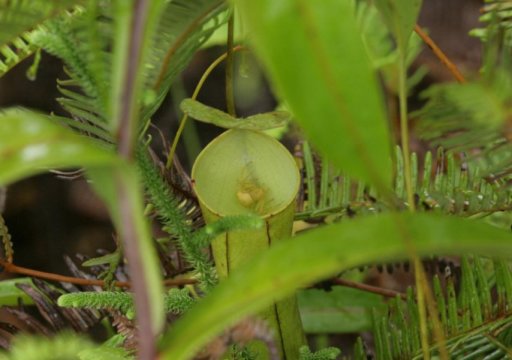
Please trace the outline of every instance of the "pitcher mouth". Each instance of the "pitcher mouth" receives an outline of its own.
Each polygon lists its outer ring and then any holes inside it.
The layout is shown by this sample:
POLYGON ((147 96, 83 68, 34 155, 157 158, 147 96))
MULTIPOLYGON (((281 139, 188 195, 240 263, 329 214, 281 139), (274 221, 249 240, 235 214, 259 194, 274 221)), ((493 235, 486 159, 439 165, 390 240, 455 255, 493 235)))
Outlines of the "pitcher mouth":
POLYGON ((225 132, 216 138, 206 146, 196 159, 192 171, 194 190, 202 206, 212 213, 221 217, 230 215, 251 214, 256 214, 265 219, 281 212, 294 202, 300 186, 300 174, 295 160, 288 150, 277 140, 259 131, 233 129, 225 132))

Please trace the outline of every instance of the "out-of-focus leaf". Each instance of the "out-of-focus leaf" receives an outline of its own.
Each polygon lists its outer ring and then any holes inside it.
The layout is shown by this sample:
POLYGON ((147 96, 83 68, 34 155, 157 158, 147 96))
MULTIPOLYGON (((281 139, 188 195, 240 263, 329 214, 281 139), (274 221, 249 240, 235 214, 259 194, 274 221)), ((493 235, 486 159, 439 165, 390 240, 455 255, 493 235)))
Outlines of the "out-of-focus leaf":
POLYGON ((405 51, 411 34, 415 25, 422 4, 422 0, 376 0, 375 2, 389 28, 393 33, 396 39, 399 47, 404 51, 405 51))
POLYGON ((116 252, 93 258, 87 260, 82 263, 82 266, 87 267, 99 266, 100 265, 109 264, 117 262, 120 260, 120 253, 116 252))
POLYGON ((117 157, 113 153, 98 146, 95 142, 75 133, 52 122, 50 117, 30 111, 21 109, 11 109, 0 112, 0 184, 7 184, 25 177, 51 169, 56 168, 96 167, 100 166, 111 165, 117 162, 117 157))
POLYGON ((373 262, 382 262, 408 257, 406 241, 410 241, 419 255, 429 253, 442 254, 470 252, 475 253, 483 252, 490 255, 512 256, 512 236, 509 232, 494 228, 486 224, 452 217, 443 217, 432 214, 388 213, 388 214, 354 220, 309 231, 295 238, 280 242, 234 273, 181 319, 163 338, 164 352, 162 359, 182 360, 191 358, 197 351, 223 329, 246 316, 257 312, 272 303, 311 283, 335 274, 342 270, 373 262))
POLYGON ((4 280, 0 282, 0 306, 17 306, 20 300, 24 305, 31 305, 34 303, 32 298, 30 297, 23 291, 15 285, 20 284, 32 285, 32 280, 29 278, 17 278, 19 279, 4 280))
POLYGON ((82 0, 56 0, 46 1, 24 0, 18 0, 16 1, 4 1, 0 2, 0 45, 3 45, 16 38, 26 31, 32 30, 37 27, 46 20, 59 14, 66 10, 70 9, 77 5, 86 2, 82 0))
POLYGON ((297 294, 298 302, 304 329, 307 333, 356 333, 370 330, 372 325, 372 309, 376 308, 383 307, 384 303, 379 295, 373 294, 359 290, 345 287, 335 287, 330 291, 325 291, 317 289, 309 289, 301 291, 297 294))
POLYGON ((317 148, 335 164, 352 176, 365 180, 382 188, 388 186, 390 177, 390 141, 380 92, 362 41, 353 2, 345 0, 259 0, 234 0, 241 13, 256 51, 264 64, 276 89, 289 105, 296 119, 317 148))

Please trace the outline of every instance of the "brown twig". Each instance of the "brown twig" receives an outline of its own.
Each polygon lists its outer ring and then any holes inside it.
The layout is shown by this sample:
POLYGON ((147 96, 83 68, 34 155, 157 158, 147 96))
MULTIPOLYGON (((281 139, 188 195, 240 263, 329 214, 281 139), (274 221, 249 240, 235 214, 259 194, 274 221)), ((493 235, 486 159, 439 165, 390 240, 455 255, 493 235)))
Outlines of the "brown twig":
POLYGON ((460 83, 465 83, 466 80, 457 67, 446 55, 437 45, 430 36, 429 36, 422 30, 420 26, 416 24, 414 30, 420 37, 428 47, 432 50, 434 54, 439 60, 452 74, 456 80, 460 83))
MULTIPOLYGON (((8 262, 4 260, 0 260, 0 266, 3 267, 4 271, 8 273, 23 275, 53 281, 69 283, 87 286, 105 286, 105 281, 97 279, 89 279, 66 276, 58 274, 40 271, 15 265, 15 264, 8 262)), ((198 282, 194 279, 181 278, 183 279, 168 279, 164 280, 164 285, 169 286, 178 286, 182 285, 193 284, 198 282)), ((131 283, 129 282, 119 281, 115 281, 114 286, 122 288, 131 288, 131 283)))
POLYGON ((379 295, 392 298, 396 298, 398 296, 403 299, 406 299, 406 294, 396 291, 392 290, 365 284, 344 279, 340 278, 336 278, 332 281, 338 285, 354 288, 368 292, 374 293, 379 295))

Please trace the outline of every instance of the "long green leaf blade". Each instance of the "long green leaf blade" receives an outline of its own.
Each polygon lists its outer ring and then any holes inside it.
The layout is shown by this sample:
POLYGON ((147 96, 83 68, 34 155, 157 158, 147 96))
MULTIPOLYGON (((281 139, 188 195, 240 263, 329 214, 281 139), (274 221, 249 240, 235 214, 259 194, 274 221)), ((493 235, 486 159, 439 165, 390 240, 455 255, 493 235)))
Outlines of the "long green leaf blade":
POLYGON ((344 0, 284 0, 280 1, 268 0, 255 1, 247 0, 234 0, 240 9, 255 47, 280 95, 284 97, 300 124, 317 147, 335 164, 351 175, 383 188, 389 184, 390 172, 390 142, 380 94, 356 22, 353 2, 344 0))
POLYGON ((94 141, 78 135, 69 130, 54 123, 50 117, 30 111, 21 109, 11 109, 0 112, 0 184, 7 184, 20 179, 49 169, 60 168, 94 167, 114 164, 118 160, 114 154, 96 145, 94 141))
POLYGON ((493 255, 507 256, 512 254, 511 237, 510 233, 485 224, 461 219, 428 214, 391 213, 372 217, 368 217, 321 228, 277 244, 226 280, 198 305, 191 310, 164 338, 165 351, 162 358, 178 360, 191 358, 197 350, 224 328, 245 316, 255 313, 271 303, 292 293, 301 287, 335 274, 342 270, 364 264, 408 257, 404 237, 408 237, 419 254, 435 253, 439 255, 466 251, 475 253, 482 252, 493 255))

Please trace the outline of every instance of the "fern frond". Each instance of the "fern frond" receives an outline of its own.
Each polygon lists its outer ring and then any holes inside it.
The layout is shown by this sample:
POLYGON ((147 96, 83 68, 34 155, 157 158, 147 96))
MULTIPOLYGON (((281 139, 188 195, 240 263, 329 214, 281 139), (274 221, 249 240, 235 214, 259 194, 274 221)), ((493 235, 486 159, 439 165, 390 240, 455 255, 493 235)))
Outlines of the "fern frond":
MULTIPOLYGON (((512 345, 512 273, 507 262, 501 260, 494 263, 494 283, 491 287, 489 274, 484 271, 483 259, 476 257, 472 259, 463 258, 460 290, 456 292, 452 279, 448 278, 446 289, 442 288, 439 278, 434 278, 434 291, 443 331, 446 341, 446 346, 451 358, 484 358, 488 356, 495 358, 506 358, 511 355, 508 350, 512 345), (499 294, 493 307, 491 300, 493 292, 499 294)), ((387 316, 374 315, 374 332, 377 358, 385 360, 403 358, 420 360, 422 356, 419 339, 418 309, 412 292, 409 288, 407 302, 398 298, 390 303, 387 316)), ((438 345, 434 343, 430 349, 433 354, 437 353, 438 345)), ((433 341, 432 324, 429 324, 429 338, 433 341)))
POLYGON ((335 360, 341 352, 338 348, 331 347, 319 350, 315 352, 311 351, 308 346, 303 346, 300 348, 299 359, 302 360, 335 360))
POLYGON ((76 360, 81 360, 80 353, 87 350, 94 348, 94 344, 87 339, 71 333, 62 333, 52 339, 41 337, 22 335, 15 337, 11 348, 8 354, 0 354, 0 359, 11 360, 53 360, 57 359, 76 360))
POLYGON ((485 177, 494 182, 506 182, 512 167, 510 156, 512 152, 510 119, 512 114, 508 104, 511 100, 512 87, 508 80, 512 74, 497 69, 495 78, 480 83, 461 85, 452 84, 436 86, 428 90, 424 95, 429 100, 424 108, 414 115, 420 117, 418 129, 421 136, 436 145, 440 145, 453 152, 464 152, 468 154, 467 162, 480 170, 480 176, 485 177))
POLYGON ((77 5, 84 3, 84 0, 26 0, 8 1, 4 0, 0 2, 0 45, 4 45, 21 36, 28 31, 33 30, 47 20, 60 14, 64 11, 71 9, 77 5))
POLYGON ((103 309, 113 309, 118 310, 127 315, 128 317, 133 318, 134 312, 134 306, 133 295, 127 292, 107 291, 102 292, 81 292, 65 294, 59 297, 58 301, 58 305, 62 307, 66 307, 87 308, 100 310, 103 309))
POLYGON ((0 214, 0 237, 4 248, 4 252, 5 260, 8 262, 12 262, 13 258, 14 251, 13 250, 13 245, 11 240, 11 236, 8 229, 2 214, 0 214))
POLYGON ((26 32, 21 35, 13 39, 10 43, 0 46, 0 78, 22 61, 27 58, 35 52, 39 48, 32 43, 31 38, 34 32, 26 32))
POLYGON ((39 47, 33 43, 33 37, 41 30, 40 26, 46 21, 62 14, 76 6, 85 2, 84 0, 63 1, 65 0, 41 1, 20 0, 22 1, 4 1, 0 3, 0 78, 15 66, 35 52, 39 47))
POLYGON ((89 340, 74 333, 63 332, 52 338, 41 337, 37 336, 21 335, 15 337, 11 348, 8 354, 0 353, 0 359, 5 360, 56 360, 58 359, 67 360, 133 360, 134 356, 120 346, 119 342, 108 341, 98 347, 89 340))
POLYGON ((202 248, 192 241, 192 228, 179 202, 174 194, 163 179, 162 176, 149 157, 146 148, 140 147, 137 152, 136 156, 139 170, 151 202, 155 207, 160 218, 164 225, 164 230, 171 234, 176 236, 176 241, 188 262, 192 265, 199 277, 202 289, 208 289, 215 285, 217 281, 215 272, 209 258, 202 248))
POLYGON ((225 2, 218 0, 199 0, 195 1, 177 0, 168 2, 163 11, 156 30, 151 51, 146 65, 145 88, 153 94, 152 99, 145 106, 143 112, 143 119, 149 118, 158 108, 164 99, 174 80, 188 64, 194 54, 216 29, 227 21, 225 2))
MULTIPOLYGON (((411 153, 412 182, 417 204, 420 210, 435 211, 462 216, 486 215, 512 209, 512 190, 482 178, 480 169, 477 164, 469 167, 465 160, 458 160, 453 153, 445 153, 440 147, 435 155, 428 151, 420 161, 415 153, 411 153)), ((375 190, 360 182, 353 181, 330 166, 326 159, 319 159, 304 143, 301 156, 303 163, 304 180, 305 184, 299 200, 299 211, 295 219, 328 218, 328 221, 333 221, 343 216, 364 215, 388 210, 385 204, 379 201, 379 196, 375 190)), ((397 146, 393 185, 395 194, 406 208, 403 153, 397 146)))
POLYGON ((194 304, 195 300, 191 297, 189 291, 185 288, 183 289, 171 288, 165 296, 164 301, 165 310, 167 313, 180 314, 184 313, 186 311, 194 304))
POLYGON ((51 54, 63 60, 68 79, 58 81, 58 88, 64 97, 56 99, 76 120, 98 129, 101 134, 100 139, 108 142, 112 142, 109 130, 107 107, 109 102, 109 85, 111 56, 108 51, 111 44, 111 30, 112 24, 110 3, 97 0, 89 0, 86 8, 78 8, 64 16, 45 23, 41 30, 33 36, 33 42, 51 54))
POLYGON ((512 20, 511 15, 512 5, 512 1, 506 0, 486 0, 486 4, 483 8, 483 13, 480 17, 480 22, 487 23, 487 27, 475 29, 470 32, 470 34, 481 39, 485 43, 492 41, 496 36, 496 34, 500 32, 505 44, 509 46, 512 45, 512 20))
MULTIPOLYGON (((62 307, 87 308, 101 310, 106 309, 117 310, 126 315, 129 319, 133 319, 135 309, 133 296, 130 292, 110 291, 104 291, 102 292, 80 292, 64 294, 58 298, 58 305, 62 307)), ((177 289, 173 288, 165 296, 164 300, 166 312, 180 314, 189 309, 194 302, 194 299, 190 297, 188 289, 177 289)))

